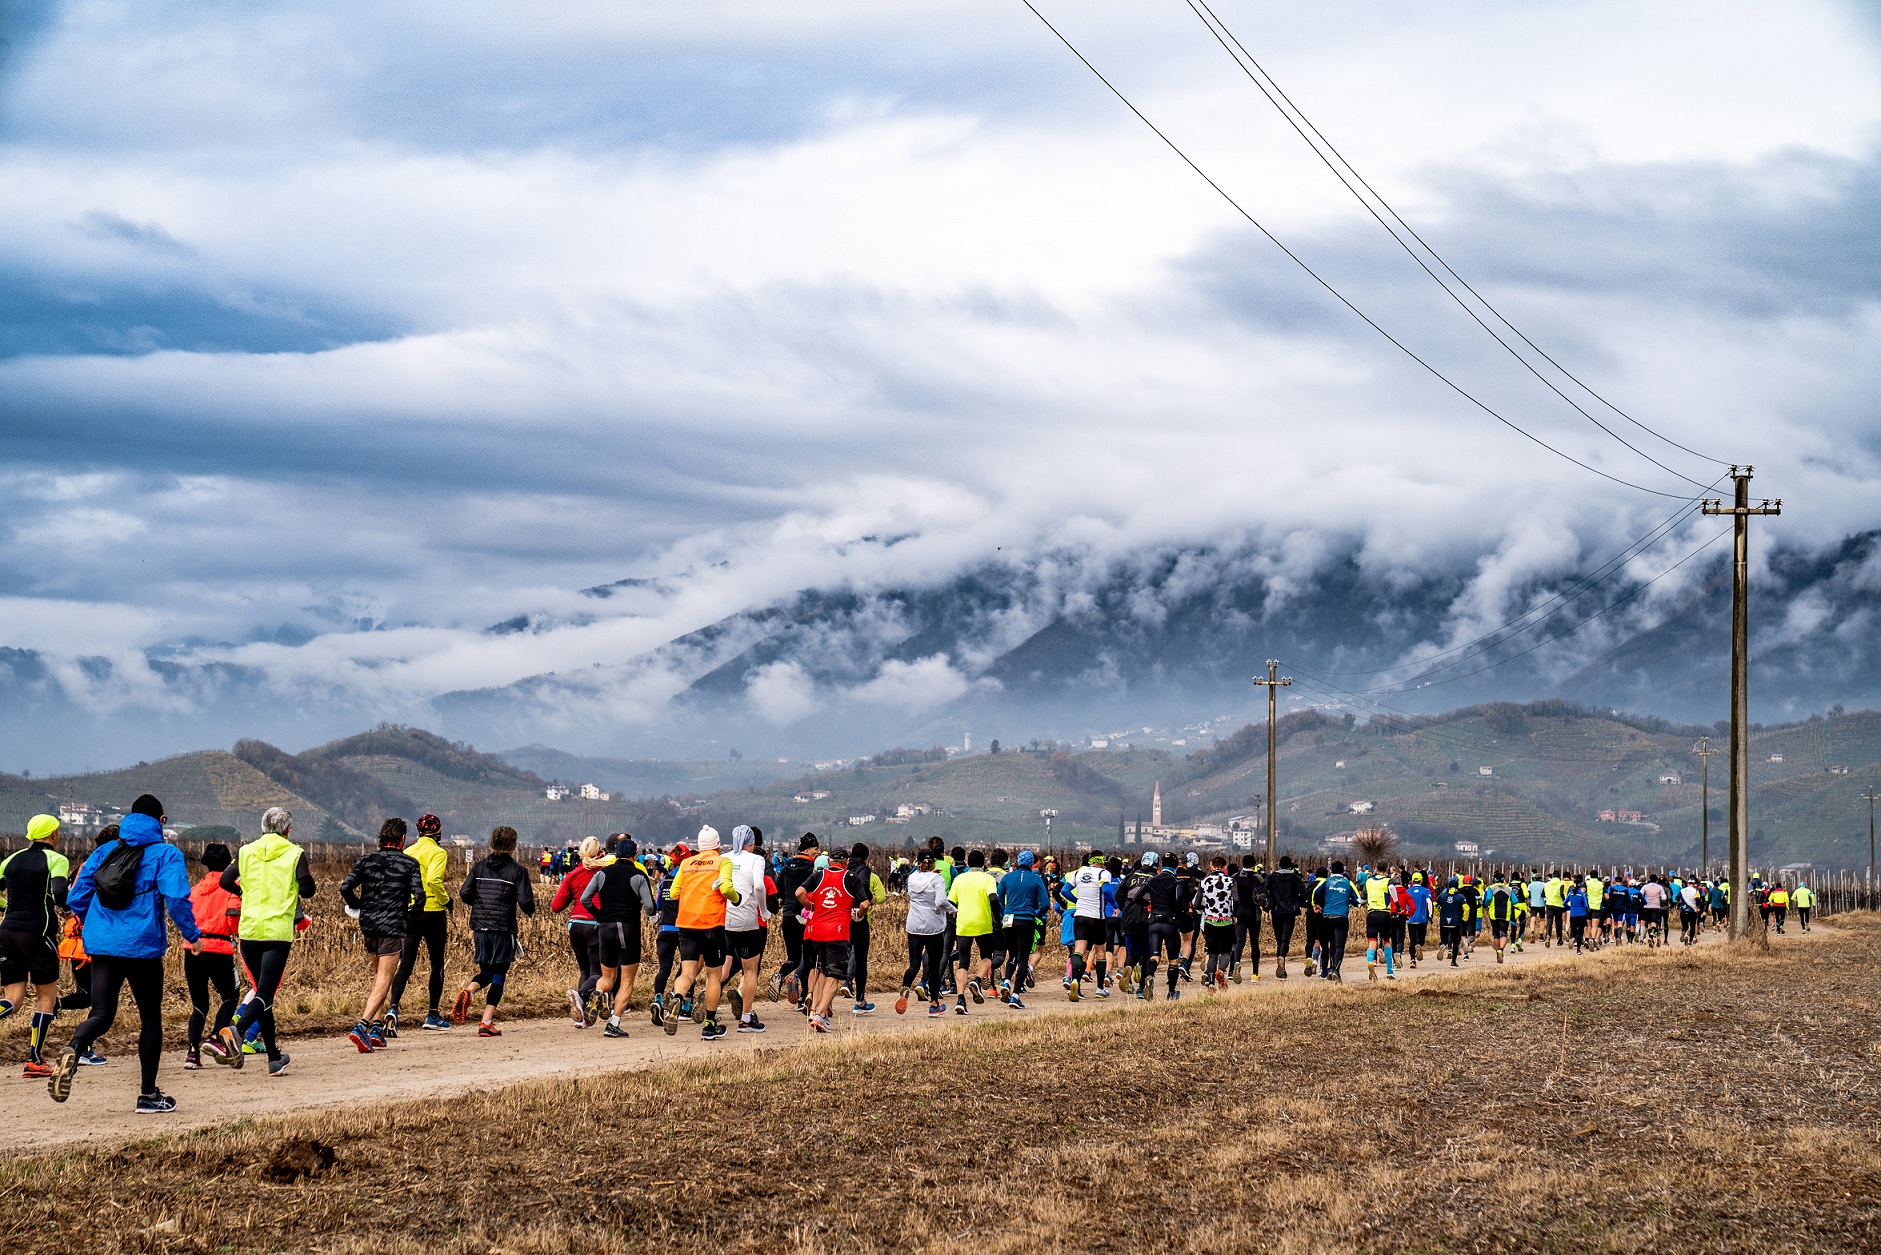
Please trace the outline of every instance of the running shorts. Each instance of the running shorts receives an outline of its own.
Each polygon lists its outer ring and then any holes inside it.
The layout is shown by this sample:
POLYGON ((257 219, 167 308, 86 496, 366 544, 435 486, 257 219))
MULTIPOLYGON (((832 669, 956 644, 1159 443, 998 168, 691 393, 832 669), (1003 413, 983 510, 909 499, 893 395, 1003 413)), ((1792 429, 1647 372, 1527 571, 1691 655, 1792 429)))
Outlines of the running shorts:
POLYGON ((601 963, 603 967, 617 968, 639 964, 642 959, 642 932, 639 921, 630 922, 621 921, 597 923, 601 963))
POLYGON ((1220 923, 1205 922, 1202 929, 1205 953, 1212 955, 1226 955, 1231 953, 1234 940, 1235 926, 1232 920, 1220 923))
POLYGON ((1125 943, 1121 918, 1112 918, 1104 921, 1106 926, 1106 944, 1109 949, 1122 949, 1125 943))
POLYGON ((11 984, 30 979, 35 986, 57 986, 60 974, 60 963, 56 944, 39 933, 12 929, 0 929, 0 984, 11 984))
POLYGON ((1500 939, 1508 936, 1510 929, 1510 921, 1504 920, 1490 919, 1490 924, 1492 938, 1500 939))
POLYGON ((474 930, 474 957, 478 968, 485 970, 514 963, 516 956, 516 938, 512 933, 482 930, 474 930))
MULTIPOLYGON (((812 959, 815 969, 830 977, 847 980, 851 963, 852 945, 850 939, 817 942, 806 942, 813 950, 812 959)), ((862 990, 855 993, 861 998, 862 990)))
POLYGON ((724 963, 726 951, 726 932, 722 926, 704 929, 679 928, 679 956, 682 962, 698 961, 707 967, 718 967, 724 963))
POLYGON ((404 936, 392 937, 362 933, 363 944, 367 953, 376 957, 396 957, 402 955, 404 944, 404 936))
POLYGON ((1366 920, 1366 935, 1368 939, 1379 939, 1386 942, 1391 941, 1395 935, 1394 916, 1387 910, 1368 910, 1366 920))
POLYGON ((1107 921, 1100 918, 1078 916, 1073 918, 1075 941, 1097 947, 1104 947, 1108 945, 1109 929, 1107 921))
POLYGON ((763 928, 748 930, 728 930, 725 935, 727 948, 732 958, 741 961, 759 958, 764 952, 767 940, 767 931, 763 928))
POLYGON ((1200 917, 1192 912, 1184 912, 1179 914, 1177 924, 1179 932, 1185 935, 1195 932, 1199 926, 1200 917))
POLYGON ((976 936, 957 936, 954 962, 956 967, 965 968, 972 966, 975 942, 979 944, 981 956, 990 961, 998 948, 998 939, 993 933, 976 936))

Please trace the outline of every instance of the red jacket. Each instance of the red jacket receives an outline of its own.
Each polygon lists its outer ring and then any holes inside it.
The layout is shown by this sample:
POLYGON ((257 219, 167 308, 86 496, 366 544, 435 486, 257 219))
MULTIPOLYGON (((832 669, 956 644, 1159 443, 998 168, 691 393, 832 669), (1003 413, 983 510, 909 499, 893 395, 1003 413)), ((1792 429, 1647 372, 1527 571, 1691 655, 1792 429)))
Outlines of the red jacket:
POLYGON ((550 908, 552 913, 558 913, 566 909, 570 910, 571 920, 594 922, 594 918, 589 910, 581 904, 580 897, 594 874, 593 870, 580 864, 564 875, 552 899, 550 908))
POLYGON ((219 874, 211 873, 204 876, 191 890, 191 902, 196 925, 203 934, 203 953, 232 955, 236 952, 233 942, 238 926, 241 908, 240 896, 221 888, 219 874))

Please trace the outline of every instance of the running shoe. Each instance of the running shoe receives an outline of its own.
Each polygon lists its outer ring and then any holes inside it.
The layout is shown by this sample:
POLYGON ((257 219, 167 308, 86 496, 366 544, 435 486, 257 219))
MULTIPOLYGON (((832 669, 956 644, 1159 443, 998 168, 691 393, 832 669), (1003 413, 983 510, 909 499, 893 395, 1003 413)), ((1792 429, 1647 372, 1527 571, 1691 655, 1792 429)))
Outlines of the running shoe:
POLYGON ((1006 1002, 1013 996, 1010 982, 1002 980, 999 984, 997 990, 997 995, 1002 1002, 1006 1002))
POLYGON ((737 1032, 742 1033, 760 1034, 766 1031, 766 1027, 753 1011, 748 1018, 744 1018, 739 1021, 737 1032))
POLYGON ((900 991, 895 1003, 894 1008, 897 1015, 905 1015, 910 999, 910 989, 904 986, 900 991))
POLYGON ((1376 962, 1372 960, 1367 960, 1368 981, 1375 982, 1377 979, 1377 971, 1376 962))
POLYGON ((53 1066, 42 1061, 29 1061, 24 1064, 23 1080, 49 1080, 53 1077, 55 1070, 53 1066))
POLYGON ((1218 970, 1215 975, 1214 987, 1217 993, 1225 992, 1227 985, 1227 980, 1224 974, 1218 970))
POLYGON ((12 1015, 17 1009, 17 1004, 11 1002, 3 998, 0 998, 0 1021, 3 1021, 12 1015))
POLYGON ((1414 958, 1409 961, 1409 967, 1413 969, 1417 968, 1418 964, 1418 960, 1414 958))
POLYGON ((629 1034, 617 1024, 610 1020, 605 1027, 603 1036, 609 1038, 627 1038, 629 1034))
POLYGON ((1497 964, 1502 964, 1505 960, 1505 955, 1503 950, 1499 949, 1495 951, 1497 964))
POLYGON ((1315 975, 1315 964, 1311 961, 1306 961, 1304 975, 1309 978, 1315 975))
POLYGON ((173 1112, 176 1107, 175 1100, 158 1090, 154 1090, 150 1093, 140 1095, 136 1102, 134 1110, 135 1114, 165 1114, 173 1112))
POLYGON ((1006 1004, 1011 1009, 1025 1009, 1024 1004, 1019 996, 1015 995, 1008 999, 1006 1004))
POLYGON ((781 969, 774 973, 767 986, 767 996, 769 1001, 776 1002, 782 998, 784 973, 781 969))
POLYGON ((566 991, 566 998, 569 1005, 573 1022, 579 1027, 586 1027, 588 1023, 586 1006, 584 1000, 578 990, 572 988, 566 991))
POLYGON ((679 1020, 677 1016, 668 1012, 663 1014, 660 1022, 667 1036, 674 1036, 678 1033, 679 1020))
POLYGON ((191 1049, 186 1052, 182 1067, 186 1070, 201 1070, 203 1066, 200 1049, 191 1049))
POLYGON ((728 991, 728 998, 732 1011, 734 1020, 742 1018, 744 1007, 741 989, 734 987, 728 991))
POLYGON ((1082 979, 1067 981, 1066 988, 1068 999, 1073 1002, 1081 1001, 1082 994, 1082 979))
POLYGON ((374 1023, 368 1025, 370 1041, 374 1051, 386 1049, 388 1045, 388 1040, 381 1025, 374 1023))
POLYGON ((794 968, 782 978, 779 988, 782 999, 793 1004, 798 1003, 801 998, 800 983, 794 968))
POLYGON ((692 998, 686 998, 681 1001, 678 1011, 677 1020, 689 1023, 695 1022, 693 1015, 694 1003, 692 998))
POLYGON ((818 1015, 811 1015, 809 1021, 811 1028, 818 1033, 828 1033, 832 1030, 828 1020, 818 1015))
POLYGON ((612 995, 602 992, 597 989, 589 994, 583 1008, 583 1027, 592 1027, 595 1023, 611 1018, 612 1008, 612 995))
POLYGON ((371 1041, 370 1031, 365 1023, 359 1022, 349 1031, 348 1038, 357 1048, 358 1053, 365 1054, 371 1054, 374 1048, 371 1041))
POLYGON ((929 1018, 944 1017, 946 1013, 944 1007, 938 1003, 934 1003, 929 1005, 928 1014, 929 1018))
POLYGON ((78 1061, 81 1066, 102 1066, 107 1063, 107 1059, 96 1052, 95 1048, 87 1048, 87 1050, 81 1053, 78 1061))
POLYGON ((201 1042, 201 1050, 207 1051, 213 1061, 220 1062, 225 1052, 225 1048, 216 1036, 212 1035, 201 1042))
POLYGON ((649 1006, 650 1021, 656 1027, 662 1026, 666 1017, 665 1013, 663 995, 655 995, 649 1006))
POLYGON ((291 1056, 284 1053, 280 1057, 268 1060, 268 1074, 270 1078, 278 1078, 286 1072, 291 1063, 291 1056))
POLYGON ((78 1067, 78 1055, 69 1048, 61 1053, 54 1067, 53 1074, 48 1080, 49 1093, 53 1101, 63 1103, 68 1099, 71 1091, 73 1077, 78 1067))
POLYGON ((1139 986, 1134 996, 1137 1000, 1151 1000, 1151 994, 1149 990, 1146 986, 1139 986))
POLYGON ((420 1026, 422 1030, 447 1031, 452 1027, 449 1020, 435 1012, 428 1014, 420 1026))
POLYGON ((244 1055, 250 1055, 265 1054, 265 1046, 258 1037, 251 1037, 243 1041, 240 1052, 244 1055))
POLYGON ((855 995, 850 982, 845 980, 839 985, 838 994, 839 997, 845 999, 853 999, 855 995))
POLYGON ((464 989, 459 992, 455 1001, 450 1019, 453 1024, 460 1025, 465 1023, 472 1001, 472 994, 468 989, 464 989))
POLYGON ((245 1062, 243 1046, 232 1027, 225 1027, 216 1034, 215 1040, 219 1043, 219 1048, 212 1051, 216 1062, 239 1070, 245 1062))
POLYGON ((983 1004, 985 999, 982 986, 979 978, 975 977, 968 980, 968 992, 975 1004, 983 1004))
POLYGON ((384 1036, 389 1040, 395 1040, 398 1036, 398 1007, 388 1007, 384 1022, 384 1036))
POLYGON ((709 1021, 701 1028, 701 1040, 709 1042, 721 1041, 728 1033, 724 1026, 714 1021, 709 1021))
POLYGON ((492 1038, 501 1036, 503 1032, 492 1022, 480 1021, 478 1027, 478 1038, 492 1038))
POLYGON ((1172 1001, 1176 1001, 1180 999, 1182 992, 1179 988, 1173 988, 1168 990, 1167 995, 1167 1000, 1172 1001))
POLYGON ((857 1001, 852 1006, 852 1014, 860 1016, 872 1015, 876 1009, 876 1004, 866 1001, 857 1001))
POLYGON ((1095 991, 1095 997, 1106 999, 1111 995, 1111 991, 1107 984, 1100 984, 1095 991))
POLYGON ((968 1009, 964 1000, 956 1002, 954 1009, 954 1015, 964 1016, 968 1014, 968 1009))
POLYGON ((936 1000, 924 980, 913 986, 914 996, 921 1001, 932 1002, 936 1000))

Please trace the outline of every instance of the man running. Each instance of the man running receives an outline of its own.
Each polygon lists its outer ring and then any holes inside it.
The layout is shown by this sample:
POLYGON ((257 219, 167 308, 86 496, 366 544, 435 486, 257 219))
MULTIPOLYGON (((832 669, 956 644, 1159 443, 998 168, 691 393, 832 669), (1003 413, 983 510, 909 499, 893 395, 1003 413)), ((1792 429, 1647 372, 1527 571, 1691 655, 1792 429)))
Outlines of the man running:
POLYGON ((60 934, 59 911, 66 907, 70 878, 69 860, 58 851, 60 824, 54 816, 43 814, 31 817, 27 826, 28 846, 0 860, 0 895, 7 905, 0 921, 0 1021, 9 1017, 24 1001, 27 980, 34 985, 35 1005, 30 1024, 24 1079, 50 1080, 55 1069, 43 1059, 44 1040, 58 1012, 60 964, 58 949, 60 934))
MULTIPOLYGON (((734 862, 722 852, 720 834, 711 826, 703 826, 697 837, 698 852, 683 862, 675 872, 671 894, 677 903, 678 951, 681 971, 673 986, 673 995, 684 1003, 702 972, 705 978, 704 1015, 701 1040, 715 1043, 727 1034, 716 1018, 722 990, 721 974, 725 960, 725 923, 728 904, 737 904, 742 897, 734 881, 734 862)), ((677 1034, 677 1020, 669 1015, 664 1028, 668 1036, 677 1034)))
POLYGON ((1243 855, 1241 868, 1234 876, 1235 889, 1234 938, 1230 954, 1230 977, 1236 984, 1241 982, 1242 955, 1247 954, 1251 960, 1253 981, 1260 981, 1260 942, 1262 903, 1266 894, 1265 877, 1253 854, 1243 855))
POLYGON ((947 899, 955 906, 956 949, 953 957, 957 992, 955 1015, 966 1015, 968 995, 977 1005, 984 1002, 984 986, 991 978, 993 958, 997 943, 994 928, 997 906, 995 881, 984 869, 985 855, 979 849, 966 856, 967 870, 954 876, 947 899), (973 951, 977 944, 981 956, 976 970, 973 951))
POLYGON ((1483 906, 1483 912, 1488 921, 1496 962, 1504 964, 1517 908, 1516 891, 1506 880, 1502 872, 1498 871, 1488 889, 1483 906))
MULTIPOLYGON (((1190 905, 1186 902, 1188 882, 1166 863, 1154 875, 1132 887, 1131 892, 1139 894, 1145 904, 1147 913, 1147 948, 1144 963, 1144 973, 1137 996, 1146 1000, 1153 997, 1156 970, 1159 958, 1168 957, 1167 998, 1172 1001, 1180 998, 1181 922, 1190 905)), ((1154 851, 1144 854, 1145 865, 1155 865, 1154 851)))
POLYGON ((1101 854, 1094 853, 1066 878, 1065 892, 1073 899, 1074 942, 1067 996, 1073 1002, 1081 1000, 1083 978, 1094 954, 1097 985, 1103 987, 1106 977, 1108 926, 1103 912, 1104 888, 1112 879, 1101 854))
POLYGON ((1217 993, 1225 991, 1235 937, 1235 913, 1237 902, 1235 879, 1228 872, 1228 859, 1217 854, 1211 858, 1211 872, 1200 882, 1200 914, 1206 963, 1204 987, 1217 993))
POLYGON ((388 1004, 391 984, 402 956, 410 905, 423 895, 421 865, 403 850, 408 828, 403 818, 392 817, 383 821, 378 837, 378 850, 359 858, 339 888, 347 910, 358 918, 364 948, 373 961, 373 979, 361 1017, 348 1035, 360 1054, 369 1054, 388 1045, 380 1014, 388 1004))
POLYGON ((1790 897, 1791 905, 1796 909, 1801 933, 1810 932, 1810 919, 1815 903, 1815 896, 1812 889, 1800 879, 1790 897))
POLYGON ((1030 957, 1037 940, 1039 924, 1049 915, 1050 905, 1048 890, 1043 879, 1033 868, 1035 856, 1032 851, 1022 850, 1017 854, 1016 867, 999 880, 997 894, 1000 922, 1006 937, 1006 964, 1004 978, 1000 983, 1000 998, 1012 1009, 1024 1009, 1022 998, 1030 973, 1030 957))
POLYGON ((1587 940, 1587 927, 1591 915, 1588 898, 1588 891, 1585 883, 1571 882, 1566 901, 1566 910, 1569 926, 1570 940, 1577 954, 1581 953, 1587 940))
POLYGON ((793 1005, 801 1005, 804 999, 802 960, 804 920, 798 905, 797 890, 821 875, 816 863, 821 853, 820 844, 816 834, 807 832, 799 839, 797 852, 774 877, 783 906, 781 929, 785 946, 784 963, 772 979, 773 998, 779 996, 793 1005))
POLYGON ((653 905, 653 890, 637 857, 637 843, 628 834, 617 834, 612 859, 588 871, 588 861, 569 875, 587 874, 579 902, 595 920, 599 972, 592 997, 583 1004, 584 1022, 590 1023, 603 1011, 607 1016, 604 1037, 621 1038, 629 1036, 621 1024, 622 1017, 631 1009, 631 998, 642 957, 643 917, 653 905))
POLYGON ((502 1036, 496 1025, 497 1008, 503 996, 510 967, 517 957, 518 914, 534 915, 536 906, 531 874, 514 856, 519 836, 513 827, 499 826, 491 830, 490 853, 473 865, 459 892, 459 897, 470 909, 470 923, 474 940, 474 959, 478 970, 469 983, 460 990, 453 1007, 453 1022, 461 1026, 467 1018, 476 993, 484 991, 485 1004, 478 1029, 480 1039, 502 1036))
POLYGON ((308 870, 304 850, 289 839, 293 816, 285 808, 273 807, 263 815, 263 836, 242 846, 234 863, 221 874, 220 887, 242 899, 238 935, 241 958, 253 981, 253 995, 242 1008, 235 1024, 219 1033, 220 1050, 213 1052, 216 1062, 239 1070, 245 1061, 240 1042, 251 1025, 258 1025, 271 1077, 283 1076, 292 1059, 278 1048, 272 1005, 285 973, 296 930, 300 899, 311 899, 318 890, 308 870))
POLYGON ((852 1015, 872 1015, 877 1008, 867 997, 868 975, 868 958, 871 939, 869 917, 874 907, 882 905, 886 900, 886 893, 881 881, 869 865, 869 846, 858 841, 851 849, 847 869, 851 882, 851 892, 863 909, 852 919, 850 941, 850 965, 844 986, 852 1000, 852 1015))
POLYGON ((1299 913, 1306 904, 1306 888, 1291 856, 1282 855, 1277 870, 1266 877, 1266 894, 1268 911, 1272 918, 1275 940, 1277 979, 1287 979, 1287 961, 1291 940, 1299 913))
POLYGON ((947 959, 945 947, 946 920, 953 907, 948 901, 945 880, 935 868, 935 851, 924 847, 917 855, 917 869, 906 876, 905 889, 908 902, 906 924, 908 959, 895 1009, 898 1015, 906 1012, 911 993, 929 1003, 929 1017, 939 1017, 945 1014, 942 1002, 943 972, 947 959))
POLYGON ((767 941, 774 883, 768 873, 768 862, 763 849, 761 829, 741 824, 733 829, 731 855, 734 885, 739 895, 738 902, 726 905, 727 982, 737 967, 737 981, 730 989, 729 997, 739 1033, 760 1034, 767 1030, 755 1011, 763 955, 767 941))
POLYGON ((441 822, 436 815, 425 813, 416 822, 417 839, 406 852, 418 862, 421 870, 422 894, 409 908, 403 950, 390 992, 386 1021, 387 1037, 396 1037, 400 1022, 399 1006, 422 949, 428 956, 428 1011, 420 1026, 422 1030, 447 1031, 451 1023, 441 1013, 448 931, 447 922, 456 902, 443 885, 450 857, 439 841, 441 822))
POLYGON ((1360 901, 1359 892, 1345 874, 1342 860, 1331 863, 1329 876, 1314 889, 1313 907, 1321 925, 1323 954, 1321 977, 1342 984, 1342 965, 1350 927, 1349 913, 1360 901))
POLYGON ((1200 885, 1204 875, 1198 852, 1191 850, 1186 853, 1182 866, 1177 871, 1178 878, 1183 881, 1183 908, 1177 923, 1181 934, 1181 951, 1180 976, 1182 980, 1193 981, 1191 970, 1199 937, 1200 917, 1198 909, 1200 897, 1200 885))
POLYGON ((1468 900, 1462 891, 1458 876, 1452 875, 1444 888, 1437 896, 1437 909, 1440 931, 1440 950, 1448 949, 1451 967, 1457 967, 1465 918, 1468 908, 1468 900))
POLYGON ((202 938, 194 920, 185 860, 181 852, 163 840, 163 804, 147 793, 134 801, 132 812, 120 822, 118 839, 94 849, 69 886, 67 907, 82 918, 94 973, 94 1006, 56 1062, 47 1086, 53 1101, 66 1102, 80 1058, 114 1023, 124 985, 128 984, 141 1021, 138 1044, 141 1088, 134 1111, 141 1115, 173 1112, 176 1103, 156 1085, 162 1047, 163 958, 167 947, 165 913, 195 953, 201 952, 202 938))
POLYGON ((831 1032, 830 1018, 835 997, 849 970, 851 930, 859 909, 855 882, 850 878, 847 854, 838 847, 829 852, 827 864, 810 883, 796 889, 798 903, 809 915, 804 928, 805 959, 810 963, 809 1024, 815 1033, 831 1032))
POLYGON ((1382 955, 1388 980, 1395 980, 1393 948, 1396 926, 1391 907, 1391 875, 1381 870, 1367 875, 1363 889, 1366 903, 1367 972, 1369 982, 1377 982, 1377 962, 1382 955))
POLYGON ((1420 871, 1413 873, 1411 884, 1405 888, 1411 907, 1406 917, 1407 955, 1409 967, 1413 969, 1417 967, 1427 940, 1427 930, 1432 917, 1433 895, 1427 883, 1425 873, 1420 871))

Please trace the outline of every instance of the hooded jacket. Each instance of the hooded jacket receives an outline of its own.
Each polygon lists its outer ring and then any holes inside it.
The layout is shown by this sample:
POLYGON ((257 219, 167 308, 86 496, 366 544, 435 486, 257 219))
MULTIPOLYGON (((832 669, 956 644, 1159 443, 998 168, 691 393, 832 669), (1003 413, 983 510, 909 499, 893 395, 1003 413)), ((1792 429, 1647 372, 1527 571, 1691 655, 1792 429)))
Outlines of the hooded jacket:
POLYGON ((460 891, 459 897, 471 908, 470 925, 473 930, 513 934, 517 931, 517 911, 533 916, 536 908, 530 871, 507 853, 494 852, 474 864, 460 891))
POLYGON ((299 898, 313 898, 317 887, 308 871, 304 850, 280 833, 264 833, 259 838, 242 846, 233 862, 220 876, 221 887, 243 898, 238 935, 241 940, 293 941, 299 912, 299 898))
POLYGON ((1306 888, 1300 872, 1295 868, 1281 868, 1266 876, 1266 893, 1269 911, 1273 914, 1283 916, 1297 915, 1306 904, 1306 888))
POLYGON ((186 865, 182 852, 165 842, 158 819, 134 812, 120 821, 118 841, 106 841, 89 855, 69 889, 67 907, 84 919, 84 943, 91 956, 149 959, 163 957, 168 944, 162 915, 167 912, 185 941, 195 942, 201 935, 194 918, 186 865), (143 848, 131 902, 123 910, 113 910, 96 899, 94 879, 98 867, 119 843, 143 848))
POLYGON ((1030 867, 1017 867, 1000 879, 998 894, 1002 914, 1016 919, 1042 919, 1047 917, 1050 909, 1049 897, 1043 878, 1030 867))
POLYGON ((763 856, 751 851, 756 837, 749 825, 738 825, 732 830, 731 843, 732 881, 740 897, 740 902, 727 904, 724 925, 728 932, 749 932, 766 927, 769 917, 765 888, 766 862, 763 856))
POLYGON ((421 867, 418 861, 399 849, 379 849, 360 858, 340 886, 340 893, 347 906, 358 911, 361 932, 370 937, 403 937, 407 935, 407 922, 413 902, 422 903, 424 896, 421 867))

